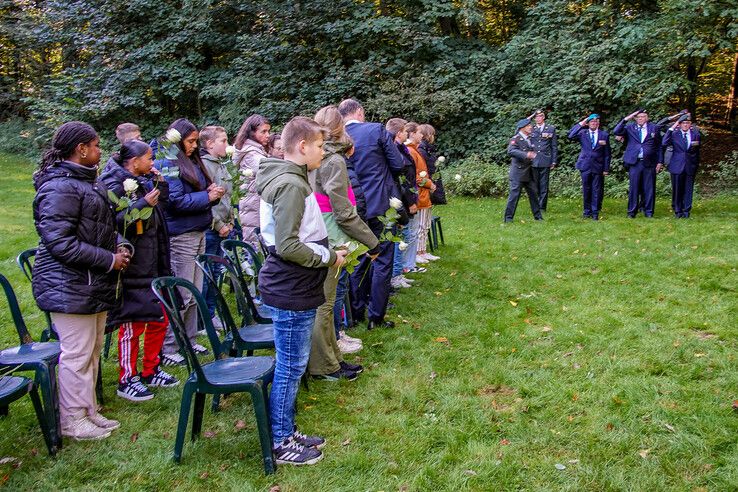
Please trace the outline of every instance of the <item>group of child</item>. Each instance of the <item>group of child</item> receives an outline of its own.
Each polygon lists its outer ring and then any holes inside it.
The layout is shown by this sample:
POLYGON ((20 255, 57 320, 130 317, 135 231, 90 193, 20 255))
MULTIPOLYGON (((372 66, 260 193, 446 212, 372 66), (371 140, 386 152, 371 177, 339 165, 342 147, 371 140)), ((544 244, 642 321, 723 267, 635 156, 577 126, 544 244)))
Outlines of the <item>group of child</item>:
MULTIPOLYGON (((269 405, 275 458, 278 464, 313 464, 322 458, 323 438, 299 433, 293 417, 299 381, 305 372, 320 380, 356 379, 364 367, 344 361, 343 354, 361 350, 361 340, 344 334, 344 296, 338 281, 345 275, 346 242, 352 240, 365 244, 369 258, 376 258, 380 242, 359 213, 347 163, 354 149, 337 107, 328 105, 311 118, 295 117, 285 125, 281 135, 271 134, 271 123, 261 115, 249 115, 236 136, 231 166, 226 129, 218 126, 199 128, 184 118, 171 123, 166 135, 176 135, 176 160, 153 158, 159 142, 142 142, 140 129, 133 123, 120 124, 115 133, 121 145, 97 176, 100 159, 99 136, 91 126, 82 122, 66 122, 56 132, 35 176, 34 222, 40 238, 33 275, 33 291, 39 308, 49 312, 61 345, 59 368, 59 403, 63 435, 79 440, 107 438, 121 424, 100 414, 94 391, 104 333, 117 328, 120 370, 117 395, 135 402, 153 399, 152 387, 176 387, 180 381, 160 367, 186 364, 163 309, 150 289, 153 278, 176 275, 202 287, 215 328, 223 328, 215 313, 215 292, 209 291, 195 260, 202 253, 220 254, 222 240, 235 237, 269 250, 258 278, 260 300, 270 310, 274 328, 276 364, 269 405), (235 171, 241 181, 237 211, 231 204, 235 171), (142 372, 138 372, 139 337, 144 336, 142 372)), ((406 162, 405 172, 395 180, 409 222, 402 227, 403 243, 397 244, 392 284, 396 289, 409 287, 412 282, 404 274, 425 272, 423 264, 440 259, 426 251, 436 159, 433 127, 393 118, 385 125, 406 162)), ((181 309, 185 332, 195 352, 204 356, 209 350, 197 342, 200 325, 195 299, 182 289, 181 309)))

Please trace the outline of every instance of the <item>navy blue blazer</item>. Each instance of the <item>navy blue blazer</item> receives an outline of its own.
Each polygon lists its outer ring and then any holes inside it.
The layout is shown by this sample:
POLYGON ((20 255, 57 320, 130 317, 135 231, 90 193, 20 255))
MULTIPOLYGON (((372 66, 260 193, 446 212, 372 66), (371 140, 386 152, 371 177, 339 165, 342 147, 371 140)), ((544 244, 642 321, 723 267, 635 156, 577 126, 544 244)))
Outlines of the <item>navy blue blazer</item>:
POLYGON ((689 147, 683 137, 681 129, 674 130, 668 129, 663 138, 662 147, 673 146, 673 153, 668 168, 669 172, 673 174, 680 174, 695 175, 699 164, 701 141, 701 136, 699 131, 692 127, 689 131, 691 141, 689 147))
POLYGON ((400 192, 393 179, 393 174, 398 175, 402 172, 405 165, 403 158, 398 150, 390 133, 380 123, 351 123, 346 126, 346 130, 354 143, 354 153, 349 159, 358 180, 363 190, 366 201, 366 215, 368 219, 384 215, 390 206, 389 201, 390 197, 400 197, 400 192))
POLYGON ((656 124, 649 122, 646 123, 646 135, 645 139, 641 144, 640 137, 640 130, 635 122, 626 123, 624 119, 617 124, 613 130, 613 135, 624 136, 626 147, 623 156, 623 161, 626 166, 636 165, 641 148, 643 151, 643 162, 645 167, 654 167, 659 163, 663 163, 663 153, 660 127, 656 124))
POLYGON ((596 173, 609 172, 610 168, 611 154, 611 150, 608 133, 604 130, 598 129, 597 139, 593 150, 589 134, 589 128, 578 123, 571 128, 568 134, 569 140, 578 140, 581 146, 581 150, 576 164, 576 169, 585 172, 594 172, 596 173))

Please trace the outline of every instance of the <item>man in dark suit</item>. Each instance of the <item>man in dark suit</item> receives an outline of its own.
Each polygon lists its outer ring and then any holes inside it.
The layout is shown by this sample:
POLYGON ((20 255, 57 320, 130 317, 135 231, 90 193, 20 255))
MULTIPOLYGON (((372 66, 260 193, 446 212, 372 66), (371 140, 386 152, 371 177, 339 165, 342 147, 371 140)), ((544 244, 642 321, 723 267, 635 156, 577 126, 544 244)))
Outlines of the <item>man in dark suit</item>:
MULTIPOLYGON (((366 123, 363 107, 357 100, 347 99, 340 103, 339 110, 344 119, 346 131, 354 142, 354 154, 348 159, 363 190, 366 202, 366 219, 369 226, 378 238, 384 231, 384 225, 377 217, 384 216, 389 207, 390 197, 401 197, 392 175, 399 175, 403 170, 405 163, 394 142, 392 137, 381 123, 366 123)), ((379 326, 390 327, 394 326, 393 321, 384 321, 390 292, 394 251, 394 244, 389 241, 381 241, 379 254, 373 259, 365 255, 350 277, 350 285, 353 319, 357 321, 363 320, 368 310, 368 330, 379 326)))
POLYGON ((550 171, 556 167, 558 160, 558 155, 557 136, 555 126, 545 123, 546 115, 543 110, 539 109, 534 112, 533 117, 534 123, 530 139, 533 144, 536 153, 536 157, 533 161, 532 170, 539 198, 540 209, 545 212, 547 207, 550 171))
POLYGON ((643 207, 645 217, 654 217, 656 176, 663 166, 663 154, 659 127, 655 124, 648 121, 648 114, 644 109, 640 109, 627 116, 617 124, 613 130, 613 134, 624 138, 624 142, 626 146, 623 156, 623 163, 629 174, 628 212, 628 216, 632 218, 636 216, 641 201, 643 207), (634 118, 635 122, 627 123, 634 118))
POLYGON ((573 126, 567 135, 570 140, 579 141, 581 149, 575 168, 580 171, 582 183, 583 207, 583 217, 598 220, 602 202, 602 197, 604 190, 604 176, 608 175, 610 169, 611 151, 608 132, 600 129, 600 121, 598 114, 593 114, 573 126))
POLYGON ((512 223, 522 188, 525 188, 535 220, 542 220, 539 201, 532 169, 532 164, 536 157, 537 153, 530 138, 532 127, 530 120, 525 119, 518 121, 516 128, 518 132, 510 141, 506 152, 511 156, 511 165, 509 175, 510 190, 503 221, 512 223))
POLYGON ((685 114, 667 130, 663 138, 663 147, 672 146, 673 152, 668 169, 671 175, 672 191, 672 208, 677 218, 689 218, 692 206, 694 183, 695 176, 699 165, 700 156, 701 138, 700 132, 692 126, 690 114, 685 114))

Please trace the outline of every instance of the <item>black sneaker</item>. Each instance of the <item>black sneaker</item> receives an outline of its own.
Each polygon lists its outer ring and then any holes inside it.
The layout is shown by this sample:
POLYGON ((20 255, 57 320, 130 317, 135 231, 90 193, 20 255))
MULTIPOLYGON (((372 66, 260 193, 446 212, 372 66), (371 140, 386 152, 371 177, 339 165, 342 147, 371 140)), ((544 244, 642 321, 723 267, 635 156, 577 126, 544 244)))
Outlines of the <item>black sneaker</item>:
POLYGON ((119 384, 117 392, 117 395, 128 400, 136 402, 149 400, 154 398, 154 394, 143 384, 141 382, 141 378, 138 376, 132 376, 127 382, 119 384))
POLYGON ((340 379, 345 379, 349 381, 357 380, 358 376, 357 372, 347 370, 339 367, 339 370, 333 373, 318 375, 312 375, 313 379, 317 379, 331 381, 337 381, 340 379))
POLYGON ((298 466, 315 464, 322 459, 323 456, 321 451, 315 448, 304 446, 291 436, 273 448, 273 452, 276 464, 281 465, 289 464, 298 466))
POLYGON ((342 362, 339 362, 341 369, 342 369, 354 372, 358 374, 362 373, 364 368, 361 365, 348 363, 344 361, 340 361, 342 362))
POLYGON ((317 449, 322 449, 326 445, 326 441, 324 438, 317 436, 310 436, 300 433, 295 427, 292 437, 296 441, 300 444, 306 447, 311 447, 317 449))
POLYGON ((141 381, 145 384, 149 386, 158 387, 174 387, 179 385, 180 381, 175 377, 171 375, 160 369, 157 369, 157 372, 149 376, 145 377, 141 377, 141 381))

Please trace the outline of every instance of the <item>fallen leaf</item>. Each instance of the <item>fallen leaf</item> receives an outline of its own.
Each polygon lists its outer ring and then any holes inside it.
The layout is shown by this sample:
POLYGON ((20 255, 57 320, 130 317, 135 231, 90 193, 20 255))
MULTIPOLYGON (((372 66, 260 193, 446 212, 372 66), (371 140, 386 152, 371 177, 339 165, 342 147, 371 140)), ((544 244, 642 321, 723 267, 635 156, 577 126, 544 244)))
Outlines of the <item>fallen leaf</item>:
POLYGON ((568 461, 569 464, 577 464, 579 463, 579 459, 573 459, 568 461))
POLYGON ((673 347, 678 348, 681 344, 679 340, 675 340, 673 343, 673 347))
POLYGON ((209 473, 207 472, 203 472, 200 476, 199 478, 204 480, 208 478, 209 477, 209 473))
POLYGON ((203 432, 203 437, 208 438, 212 438, 216 436, 216 433, 213 431, 207 431, 203 432))
POLYGON ((564 354, 563 353, 562 357, 569 357, 573 355, 573 352, 568 352, 564 354))
POLYGON ((579 252, 578 248, 577 250, 575 250, 573 254, 578 254, 579 252))
POLYGON ((566 468, 566 466, 562 464, 558 463, 557 463, 554 465, 557 470, 565 470, 566 468))
POLYGON ((574 420, 574 416, 573 415, 569 415, 567 418, 568 421, 571 422, 574 420))
POLYGON ((457 272, 455 271, 453 271, 448 275, 452 276, 452 277, 457 275, 457 272))
POLYGON ((37 456, 38 454, 38 449, 36 448, 32 448, 31 451, 31 455, 33 456, 37 456))
POLYGON ((436 342, 443 343, 448 343, 448 339, 445 337, 437 337, 433 340, 436 342))
POLYGON ((133 433, 130 438, 131 443, 132 442, 136 442, 139 436, 139 433, 133 433))
POLYGON ((432 380, 436 378, 437 377, 437 373, 434 371, 432 371, 430 375, 430 379, 432 380))
POLYGON ((409 490, 409 486, 406 484, 402 484, 398 490, 398 492, 406 492, 409 490))
POLYGON ((0 459, 0 465, 4 464, 13 463, 17 461, 18 461, 18 459, 14 457, 4 457, 0 459))
POLYGON ((738 400, 734 400, 732 404, 732 409, 738 411, 738 400))
POLYGON ((238 430, 241 430, 246 428, 246 424, 244 420, 239 420, 241 419, 237 420, 235 424, 235 428, 238 430))
POLYGON ((695 358, 699 358, 704 357, 707 355, 704 353, 695 353, 694 356, 695 358))
POLYGON ((435 294, 435 295, 439 297, 443 295, 443 293, 439 291, 437 291, 433 293, 435 294))
POLYGON ((552 328, 548 326, 544 326, 542 329, 542 330, 544 333, 551 332, 552 330, 552 328))
POLYGON ((281 492, 281 487, 278 485, 273 485, 269 490, 269 492, 281 492))
POLYGON ((560 274, 557 274, 556 277, 557 279, 561 279, 564 277, 560 274))
POLYGON ((562 311, 568 311, 568 307, 566 306, 562 306, 562 311))
POLYGON ((305 405, 304 408, 304 410, 309 410, 315 407, 313 406, 315 405, 305 405))
POLYGON ((465 474, 471 476, 475 476, 478 474, 473 470, 471 470, 469 469, 464 471, 465 474))
POLYGON ((168 432, 164 432, 163 434, 163 438, 165 439, 169 439, 171 438, 171 434, 168 432))
POLYGON ((675 428, 671 425, 667 423, 665 423, 664 426, 666 429, 672 432, 675 432, 675 428))
POLYGON ((572 401, 578 401, 579 397, 577 393, 574 393, 572 396, 572 401))
POLYGON ((531 320, 529 318, 525 318, 524 321, 524 323, 529 324, 531 324, 531 320))
POLYGON ((505 446, 510 444, 510 441, 507 439, 502 439, 499 444, 505 446))
POLYGON ((219 470, 222 472, 227 470, 229 467, 229 465, 224 463, 219 466, 219 470))
POLYGON ((612 431, 614 428, 614 424, 610 423, 609 422, 606 426, 606 430, 608 431, 612 431))
POLYGON ((650 452, 650 449, 643 449, 638 452, 638 454, 645 460, 650 452))
POLYGON ((613 255, 616 256, 618 255, 618 251, 615 251, 613 255))
POLYGON ((510 300, 509 303, 514 307, 515 307, 519 304, 515 301, 510 300))
POLYGON ((349 446, 347 445, 351 444, 351 440, 352 439, 348 438, 343 441, 342 441, 341 445, 344 446, 349 446))

